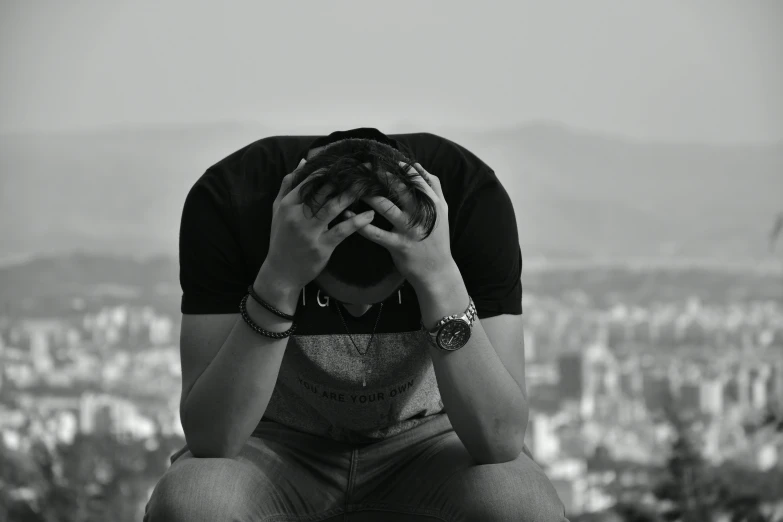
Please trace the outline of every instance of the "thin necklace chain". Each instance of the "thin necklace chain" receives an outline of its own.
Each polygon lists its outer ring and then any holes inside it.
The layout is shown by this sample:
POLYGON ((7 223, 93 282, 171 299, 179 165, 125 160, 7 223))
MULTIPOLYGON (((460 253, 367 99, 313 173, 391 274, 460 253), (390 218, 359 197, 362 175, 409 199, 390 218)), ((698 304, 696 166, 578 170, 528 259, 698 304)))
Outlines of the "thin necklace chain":
POLYGON ((340 309, 340 304, 336 302, 336 307, 348 335, 357 352, 363 357, 369 350, 374 337, 375 332, 383 309, 383 302, 380 303, 380 307, 372 333, 366 349, 364 353, 359 351, 358 347, 354 341, 350 332, 340 309))

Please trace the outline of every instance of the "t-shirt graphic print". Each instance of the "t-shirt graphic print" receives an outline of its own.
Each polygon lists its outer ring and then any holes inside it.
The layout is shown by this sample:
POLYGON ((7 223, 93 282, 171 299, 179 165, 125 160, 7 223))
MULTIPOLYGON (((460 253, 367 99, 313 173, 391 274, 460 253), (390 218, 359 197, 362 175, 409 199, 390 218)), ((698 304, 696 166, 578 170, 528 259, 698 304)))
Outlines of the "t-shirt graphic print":
POLYGON ((358 319, 343 310, 344 326, 336 308, 338 304, 314 285, 308 285, 302 293, 297 311, 297 333, 290 337, 276 385, 264 417, 300 430, 351 443, 371 442, 406 430, 444 410, 425 336, 419 324, 420 314, 415 292, 406 284, 383 303, 383 310, 377 303, 358 319), (378 320, 375 334, 370 333, 378 320))

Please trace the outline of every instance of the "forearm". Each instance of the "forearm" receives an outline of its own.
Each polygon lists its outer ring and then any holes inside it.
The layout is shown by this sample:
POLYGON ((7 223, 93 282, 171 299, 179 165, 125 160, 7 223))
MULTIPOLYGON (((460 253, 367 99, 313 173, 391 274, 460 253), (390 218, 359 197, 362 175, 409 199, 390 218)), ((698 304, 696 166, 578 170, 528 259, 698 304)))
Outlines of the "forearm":
MULTIPOLYGON (((189 449, 197 457, 232 457, 237 455, 256 427, 265 412, 276 383, 287 344, 288 338, 276 339, 264 336, 255 331, 239 316, 230 334, 213 360, 196 381, 182 405, 181 412, 182 423, 189 449)), ((266 330, 278 332, 287 330, 292 323, 273 314, 251 299, 247 299, 247 311, 253 321, 266 330)), ((287 301, 294 304, 280 308, 295 310, 296 296, 290 296, 287 301)), ((262 296, 270 295, 256 284, 256 288, 262 296)))
MULTIPOLYGON (((476 461, 483 463, 502 462, 515 459, 521 451, 528 419, 528 401, 519 386, 506 369, 489 340, 478 318, 473 323, 470 340, 465 346, 454 352, 446 352, 434 346, 429 345, 439 389, 446 411, 457 435, 476 461)), ((430 329, 441 317, 464 311, 469 299, 467 290, 457 269, 457 273, 443 280, 448 282, 439 287, 417 290, 423 323, 430 329)))

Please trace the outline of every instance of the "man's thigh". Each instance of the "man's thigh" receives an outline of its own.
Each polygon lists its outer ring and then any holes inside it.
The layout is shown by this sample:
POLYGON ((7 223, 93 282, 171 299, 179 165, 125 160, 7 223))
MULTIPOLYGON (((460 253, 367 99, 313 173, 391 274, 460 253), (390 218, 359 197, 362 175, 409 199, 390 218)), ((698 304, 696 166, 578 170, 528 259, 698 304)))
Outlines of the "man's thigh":
POLYGON ((351 452, 349 448, 290 430, 270 426, 256 436, 251 437, 235 458, 195 458, 187 448, 178 455, 156 485, 146 509, 145 522, 186 520, 190 521, 228 519, 261 521, 320 520, 342 513, 348 480, 351 452))
POLYGON ((469 454, 444 415, 387 441, 360 450, 356 458, 354 485, 349 491, 349 512, 375 509, 421 516, 451 522, 475 520, 490 521, 515 521, 558 522, 565 521, 564 508, 553 486, 543 471, 533 460, 527 449, 514 461, 488 465, 478 465, 469 454))

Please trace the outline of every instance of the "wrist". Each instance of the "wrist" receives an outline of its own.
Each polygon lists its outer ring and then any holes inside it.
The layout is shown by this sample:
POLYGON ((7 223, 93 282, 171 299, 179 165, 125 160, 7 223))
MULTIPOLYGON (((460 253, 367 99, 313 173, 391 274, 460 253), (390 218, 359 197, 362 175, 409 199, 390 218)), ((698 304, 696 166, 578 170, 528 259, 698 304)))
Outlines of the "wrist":
POLYGON ((431 276, 421 280, 413 278, 409 278, 410 283, 416 292, 418 296, 426 297, 427 296, 440 296, 449 292, 455 284, 463 284, 461 273, 455 262, 452 262, 438 270, 431 276))
POLYGON ((262 265, 253 284, 253 288, 262 299, 274 307, 283 312, 290 315, 294 315, 297 307, 297 301, 302 289, 286 283, 281 277, 275 275, 264 265, 262 265))
POLYGON ((432 329, 436 323, 444 317, 464 312, 468 306, 470 297, 458 268, 454 265, 453 269, 446 270, 436 279, 414 287, 420 307, 422 322, 425 328, 432 329))

